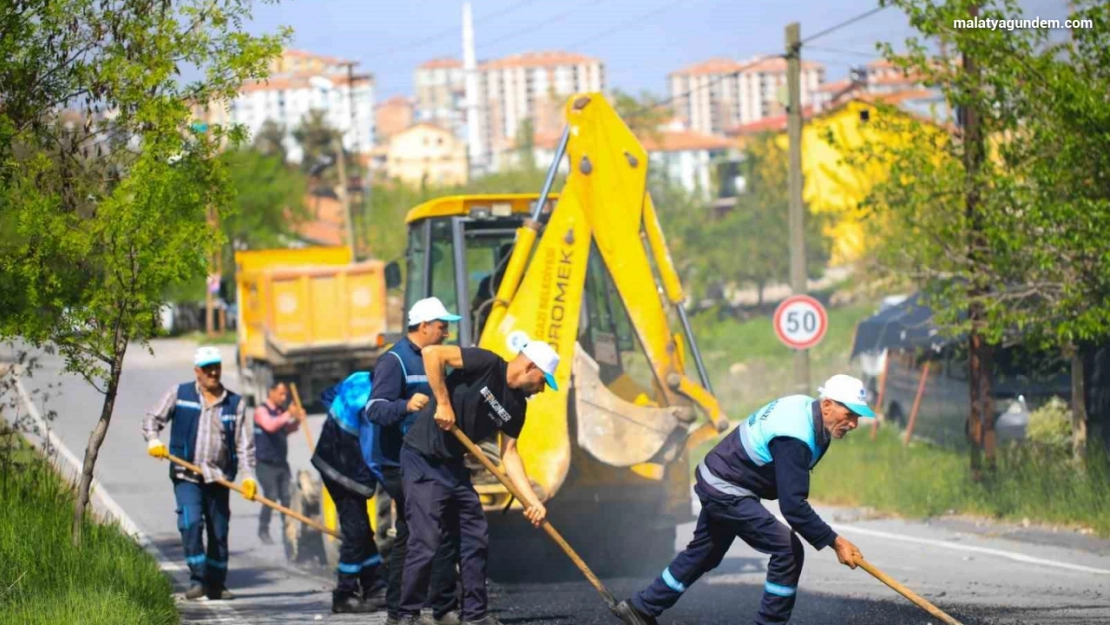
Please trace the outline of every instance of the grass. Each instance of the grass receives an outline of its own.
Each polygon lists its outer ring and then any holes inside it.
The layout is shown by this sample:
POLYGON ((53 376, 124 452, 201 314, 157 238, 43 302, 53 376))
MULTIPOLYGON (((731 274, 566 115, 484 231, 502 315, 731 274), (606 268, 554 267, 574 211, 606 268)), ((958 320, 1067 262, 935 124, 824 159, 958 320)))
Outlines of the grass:
POLYGON ((90 518, 85 525, 81 549, 73 546, 70 536, 74 497, 70 489, 46 461, 29 449, 8 450, 0 482, 0 624, 27 625, 62 623, 79 623, 83 625, 152 624, 175 624, 179 622, 169 580, 161 573, 154 559, 115 526, 100 524, 90 518))
POLYGON ((862 428, 840 441, 834 441, 827 455, 814 471, 811 492, 824 503, 869 507, 913 517, 924 517, 956 513, 1019 521, 1026 519, 1036 522, 1090 528, 1101 537, 1110 537, 1110 460, 1094 446, 1085 467, 1080 469, 1072 462, 1067 451, 1012 445, 999 450, 998 469, 979 483, 972 482, 967 455, 925 443, 912 442, 909 447, 903 447, 898 431, 892 428, 882 428, 875 441, 870 440, 870 432, 862 428))
POLYGON ((192 341, 201 345, 228 344, 237 344, 237 333, 233 330, 215 333, 213 337, 209 337, 205 331, 199 331, 182 334, 179 338, 183 340, 192 341))

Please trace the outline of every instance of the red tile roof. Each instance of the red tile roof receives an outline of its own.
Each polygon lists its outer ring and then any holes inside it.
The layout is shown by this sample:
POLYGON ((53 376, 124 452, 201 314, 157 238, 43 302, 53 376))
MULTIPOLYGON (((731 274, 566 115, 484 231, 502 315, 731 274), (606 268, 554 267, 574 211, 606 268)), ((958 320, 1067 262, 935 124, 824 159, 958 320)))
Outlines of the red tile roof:
POLYGON ((599 59, 580 54, 560 51, 539 51, 511 55, 503 58, 483 62, 479 65, 479 69, 486 70, 503 69, 519 67, 554 67, 558 66, 600 63, 599 59))
POLYGON ((445 57, 441 57, 428 60, 418 65, 417 69, 420 70, 424 69, 428 70, 437 69, 448 69, 463 68, 463 62, 455 58, 445 57))
MULTIPOLYGON (((694 64, 669 74, 675 76, 715 75, 742 72, 786 72, 786 60, 779 56, 765 56, 746 62, 742 62, 723 57, 714 58, 694 64)), ((803 60, 801 66, 803 70, 822 68, 824 64, 803 60)))
POLYGON ((401 107, 408 108, 413 106, 412 102, 408 97, 400 95, 395 95, 384 100, 377 104, 377 108, 382 108, 401 107))

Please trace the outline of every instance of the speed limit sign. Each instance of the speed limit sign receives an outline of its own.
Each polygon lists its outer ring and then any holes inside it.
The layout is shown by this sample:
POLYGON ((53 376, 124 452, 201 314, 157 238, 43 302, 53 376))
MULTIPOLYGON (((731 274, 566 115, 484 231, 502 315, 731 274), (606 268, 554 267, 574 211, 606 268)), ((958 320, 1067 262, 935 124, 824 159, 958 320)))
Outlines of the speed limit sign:
POLYGON ((808 349, 819 343, 825 335, 828 324, 827 314, 821 303, 814 298, 806 295, 793 295, 782 302, 775 311, 773 321, 775 331, 779 339, 787 346, 794 349, 808 349))

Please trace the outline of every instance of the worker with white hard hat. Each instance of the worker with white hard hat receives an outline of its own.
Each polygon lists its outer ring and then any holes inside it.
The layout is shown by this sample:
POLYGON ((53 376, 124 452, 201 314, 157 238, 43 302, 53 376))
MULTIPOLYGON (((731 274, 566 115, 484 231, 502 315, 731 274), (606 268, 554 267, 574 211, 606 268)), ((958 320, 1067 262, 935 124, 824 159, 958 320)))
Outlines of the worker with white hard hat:
POLYGON ((719 565, 737 536, 757 551, 770 555, 760 611, 754 622, 758 625, 788 622, 793 609, 805 554, 799 535, 818 550, 832 545, 840 562, 854 569, 862 556, 854 544, 837 534, 808 504, 811 471, 824 455, 833 439, 840 439, 857 427, 859 417, 875 417, 867 402, 867 392, 861 380, 847 375, 834 375, 820 388, 817 400, 806 395, 793 395, 774 400, 753 413, 711 451, 697 468, 695 492, 703 504, 692 541, 649 586, 614 608, 619 618, 632 625, 652 625, 663 611, 672 607, 701 576, 719 565), (779 499, 779 509, 789 525, 780 522, 762 503, 761 499, 779 499))
POLYGON ((150 456, 158 458, 176 457, 192 463, 201 469, 201 475, 170 463, 170 473, 177 505, 178 525, 192 582, 185 598, 233 599, 225 584, 228 566, 229 489, 217 483, 219 479, 234 481, 237 474, 242 476, 242 493, 247 500, 254 500, 258 487, 255 477, 256 463, 252 421, 245 417, 245 401, 221 383, 222 359, 218 347, 201 345, 194 354, 194 380, 170 388, 144 419, 142 428, 150 456), (167 424, 171 429, 168 448, 158 437, 167 424), (203 537, 205 533, 210 537, 206 550, 203 537))

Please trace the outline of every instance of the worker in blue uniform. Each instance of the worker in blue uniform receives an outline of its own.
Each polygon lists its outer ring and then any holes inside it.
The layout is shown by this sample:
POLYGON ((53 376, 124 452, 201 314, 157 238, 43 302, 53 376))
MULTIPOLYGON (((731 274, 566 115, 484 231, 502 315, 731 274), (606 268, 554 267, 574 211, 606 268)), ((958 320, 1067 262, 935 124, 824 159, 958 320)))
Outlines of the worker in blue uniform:
POLYGON ((329 411, 311 460, 312 465, 320 472, 324 485, 335 504, 342 540, 340 547, 336 588, 333 592, 332 611, 336 613, 371 613, 380 609, 373 597, 385 588, 385 583, 380 572, 382 561, 372 534, 367 506, 382 478, 379 469, 371 460, 377 431, 365 418, 364 408, 372 389, 370 372, 356 372, 323 393, 322 398, 329 411))
POLYGON ((866 388, 859 379, 845 375, 834 375, 820 388, 818 399, 803 395, 786 396, 761 407, 731 432, 710 452, 697 469, 695 491, 702 505, 692 541, 651 584, 614 608, 617 616, 630 625, 654 625, 658 616, 674 605, 701 576, 719 565, 737 536, 757 551, 770 555, 760 610, 754 622, 758 625, 788 623, 794 606, 805 553, 799 535, 818 550, 832 545, 840 562, 854 569, 862 556, 856 546, 835 532, 809 505, 810 472, 825 454, 832 439, 840 439, 857 427, 859 417, 875 417, 868 405, 866 388), (761 499, 779 499, 779 509, 789 525, 783 524, 762 504, 761 499))
MULTIPOLYGON (((367 419, 378 428, 373 462, 380 467, 383 487, 396 504, 397 516, 395 524, 396 535, 388 562, 388 585, 386 593, 388 617, 385 625, 395 625, 400 622, 399 614, 402 586, 402 574, 407 554, 409 530, 404 514, 406 504, 400 461, 404 437, 415 420, 417 415, 428 403, 432 394, 425 372, 422 350, 429 346, 443 344, 449 337, 449 324, 461 320, 460 316, 449 312, 439 298, 429 297, 415 302, 407 314, 407 335, 382 356, 373 371, 373 387, 366 408, 367 419)), ((444 536, 433 561, 428 600, 432 610, 431 621, 433 625, 460 625, 461 619, 457 594, 459 549, 460 537, 456 530, 444 536)))

